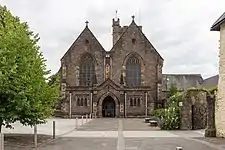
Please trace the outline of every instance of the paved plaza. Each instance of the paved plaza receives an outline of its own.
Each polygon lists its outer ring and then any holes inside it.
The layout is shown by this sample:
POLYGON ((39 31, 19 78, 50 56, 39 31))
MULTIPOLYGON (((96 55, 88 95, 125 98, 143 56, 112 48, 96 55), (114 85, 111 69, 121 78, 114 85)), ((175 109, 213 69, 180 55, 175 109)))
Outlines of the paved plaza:
POLYGON ((178 147, 183 147, 183 150, 225 150, 225 139, 218 139, 204 138, 204 130, 190 131, 162 131, 157 128, 149 127, 148 124, 144 123, 142 119, 113 119, 109 118, 107 119, 94 119, 90 121, 69 133, 63 134, 59 136, 54 140, 48 143, 41 145, 38 150, 98 150, 174 150, 178 147))
MULTIPOLYGON (((69 133, 73 131, 76 127, 76 119, 64 119, 54 118, 52 119, 47 119, 47 122, 44 124, 38 125, 37 128, 37 134, 39 134, 52 135, 53 131, 53 121, 55 121, 55 132, 56 136, 61 136, 61 135, 69 133)), ((13 129, 4 128, 3 126, 2 133, 6 133, 23 134, 32 134, 34 133, 34 129, 32 127, 28 126, 24 126, 18 122, 17 122, 13 124, 13 129)), ((84 125, 90 121, 92 120, 90 119, 86 119, 86 117, 83 118, 85 119, 77 119, 77 125, 78 127, 82 125, 84 125)))
MULTIPOLYGON (((77 120, 77 129, 76 126, 76 119, 60 119, 55 119, 49 119, 47 123, 43 125, 38 125, 38 134, 52 135, 52 124, 53 120, 56 122, 56 138, 54 141, 53 139, 38 146, 37 150, 174 150, 178 147, 183 147, 183 150, 225 150, 225 139, 209 138, 204 138, 204 130, 186 131, 163 131, 158 128, 150 127, 146 122, 145 124, 143 119, 119 119, 113 118, 85 119, 81 119, 77 120)), ((3 133, 28 134, 33 134, 33 128, 25 127, 18 123, 14 123, 15 129, 7 129, 3 128, 3 133)), ((16 150, 16 147, 7 148, 4 150, 16 150)), ((29 150, 28 149, 23 148, 25 150, 29 150)))

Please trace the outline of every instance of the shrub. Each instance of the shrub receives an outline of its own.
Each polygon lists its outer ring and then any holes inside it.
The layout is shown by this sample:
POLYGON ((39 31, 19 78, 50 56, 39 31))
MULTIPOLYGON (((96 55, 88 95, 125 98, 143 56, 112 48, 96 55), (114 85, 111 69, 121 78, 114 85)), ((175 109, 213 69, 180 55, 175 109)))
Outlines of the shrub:
POLYGON ((175 106, 168 107, 170 108, 164 109, 163 117, 162 115, 161 117, 161 121, 160 128, 164 130, 170 130, 179 129, 180 125, 180 109, 179 107, 174 105, 175 106))
POLYGON ((151 114, 159 118, 160 119, 159 126, 162 130, 170 130, 179 129, 180 127, 180 113, 179 102, 181 102, 183 97, 183 94, 185 93, 178 92, 177 93, 176 88, 171 88, 170 91, 171 95, 170 96, 168 99, 167 105, 165 109, 157 109, 151 112, 151 114))

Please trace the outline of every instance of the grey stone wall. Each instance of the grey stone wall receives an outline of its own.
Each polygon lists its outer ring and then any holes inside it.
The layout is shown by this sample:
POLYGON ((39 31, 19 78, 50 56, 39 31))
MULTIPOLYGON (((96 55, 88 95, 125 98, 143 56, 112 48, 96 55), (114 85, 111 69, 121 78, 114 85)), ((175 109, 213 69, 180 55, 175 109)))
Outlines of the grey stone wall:
POLYGON ((207 119, 206 121, 207 109, 206 92, 200 91, 191 91, 191 89, 185 97, 183 97, 183 105, 181 108, 181 129, 183 130, 198 129, 202 129, 206 128, 207 119))
POLYGON ((64 116, 68 115, 70 107, 69 103, 70 99, 69 93, 72 93, 71 101, 72 115, 80 115, 88 113, 91 113, 91 110, 96 109, 97 115, 101 117, 102 101, 108 94, 112 97, 116 103, 116 117, 142 116, 146 116, 146 104, 148 110, 154 109, 158 99, 160 98, 161 88, 162 74, 163 60, 142 32, 140 27, 137 26, 133 20, 130 26, 120 27, 119 22, 114 20, 113 33, 113 40, 115 44, 110 52, 106 52, 102 47, 90 30, 86 27, 69 49, 61 60, 61 93, 64 97, 60 106, 61 112, 64 116), (120 79, 122 74, 125 75, 126 67, 125 68, 126 61, 132 54, 136 55, 141 61, 141 87, 130 88, 125 85, 120 85, 120 79), (88 53, 92 55, 95 61, 95 70, 97 77, 97 84, 89 87, 83 87, 79 85, 79 69, 80 59, 84 53, 88 53), (110 75, 109 79, 106 79, 105 59, 108 55, 111 60, 110 75), (129 97, 140 98, 141 102, 141 106, 129 106, 129 97), (88 101, 88 106, 77 106, 77 97, 85 97, 88 101), (92 108, 91 99, 91 93, 93 93, 92 101, 93 101, 94 108, 92 108), (127 92, 127 101, 124 102, 125 98, 124 93, 127 92), (147 93, 147 105, 146 102, 146 98, 145 93, 147 93))

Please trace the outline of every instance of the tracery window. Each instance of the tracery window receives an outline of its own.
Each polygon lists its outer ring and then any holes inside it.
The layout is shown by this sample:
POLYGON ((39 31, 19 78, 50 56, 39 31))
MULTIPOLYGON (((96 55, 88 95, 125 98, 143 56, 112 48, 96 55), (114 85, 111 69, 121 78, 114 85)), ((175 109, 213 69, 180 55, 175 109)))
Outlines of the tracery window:
POLYGON ((131 96, 128 98, 129 102, 129 106, 132 107, 141 107, 141 98, 142 100, 141 96, 131 96))
POLYGON ((81 106, 81 102, 80 98, 77 98, 77 106, 81 106))
POLYGON ((140 99, 139 97, 137 100, 137 106, 139 106, 140 108, 141 104, 140 99))
POLYGON ((133 106, 137 106, 137 98, 134 98, 133 106))
POLYGON ((141 64, 139 59, 135 56, 131 56, 127 61, 126 66, 126 83, 128 87, 136 87, 141 85, 141 64))
POLYGON ((77 106, 87 106, 88 100, 89 99, 85 98, 81 97, 82 98, 77 98, 77 106))
POLYGON ((87 98, 85 98, 84 101, 84 106, 87 106, 87 98))
POLYGON ((130 101, 130 106, 133 106, 133 98, 131 98, 130 101))
POLYGON ((93 58, 90 54, 86 54, 83 56, 82 57, 80 61, 80 65, 79 69, 80 67, 79 76, 79 85, 85 86, 89 86, 95 84, 96 82, 95 70, 95 66, 93 58))

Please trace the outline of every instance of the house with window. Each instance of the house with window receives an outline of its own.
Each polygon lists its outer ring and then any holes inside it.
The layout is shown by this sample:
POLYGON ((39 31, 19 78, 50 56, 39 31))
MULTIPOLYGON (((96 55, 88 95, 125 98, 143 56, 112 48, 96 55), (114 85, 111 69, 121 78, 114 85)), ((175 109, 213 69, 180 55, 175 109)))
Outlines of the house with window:
POLYGON ((219 42, 220 46, 219 53, 219 65, 218 88, 218 92, 215 107, 216 105, 215 112, 215 120, 217 136, 220 137, 225 137, 225 13, 223 13, 216 21, 212 26, 210 30, 213 31, 219 31, 220 33, 220 38, 219 42))

